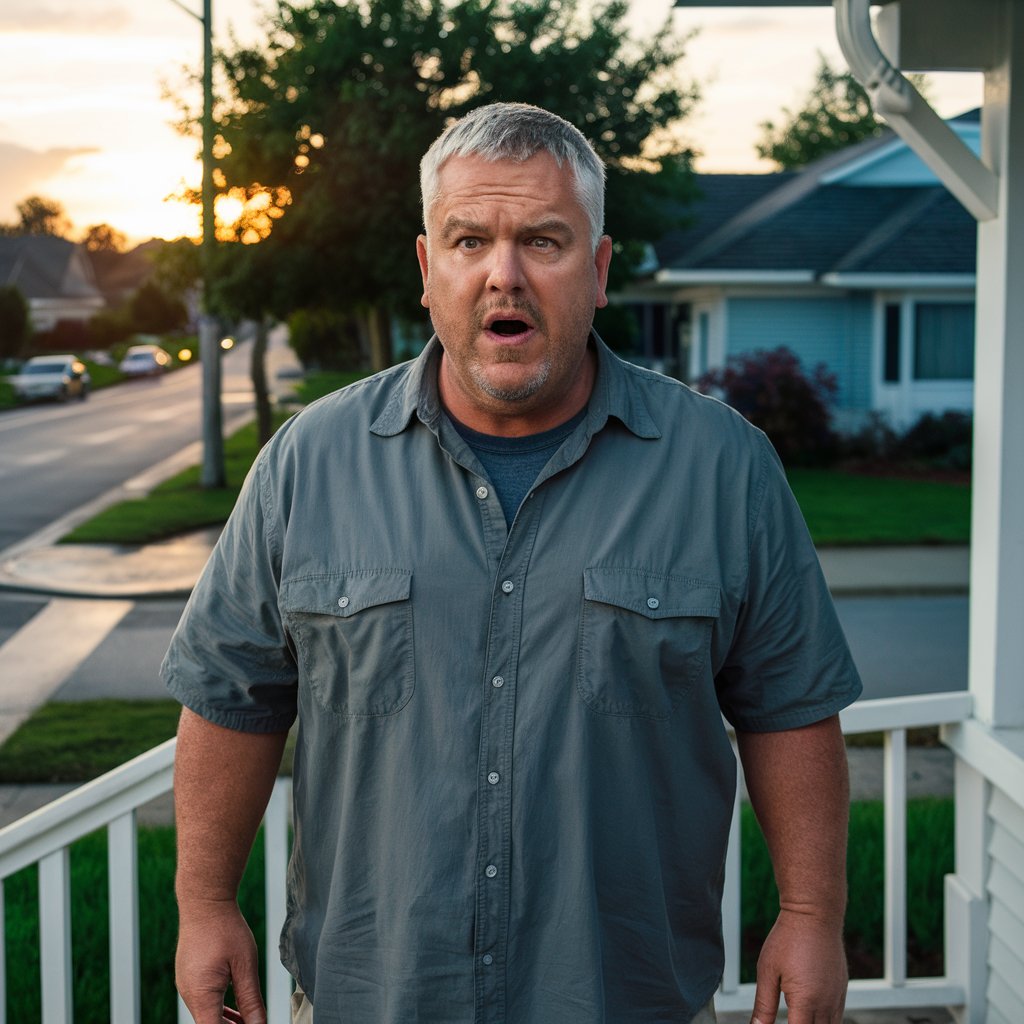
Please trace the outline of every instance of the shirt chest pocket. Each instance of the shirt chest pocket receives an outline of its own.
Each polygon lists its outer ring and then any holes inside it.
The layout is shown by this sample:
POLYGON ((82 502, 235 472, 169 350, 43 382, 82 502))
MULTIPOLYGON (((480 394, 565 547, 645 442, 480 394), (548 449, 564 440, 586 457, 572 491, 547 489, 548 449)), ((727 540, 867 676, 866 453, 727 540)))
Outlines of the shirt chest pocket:
POLYGON ((412 697, 415 681, 411 592, 412 574, 402 569, 378 569, 326 574, 282 583, 281 598, 285 623, 295 645, 300 667, 300 680, 307 682, 319 702, 327 709, 346 717, 386 716, 400 711, 412 697))
POLYGON ((601 714, 666 719, 707 668, 713 624, 720 611, 720 590, 706 581, 627 568, 589 568, 584 570, 577 678, 578 693, 591 709, 601 714))

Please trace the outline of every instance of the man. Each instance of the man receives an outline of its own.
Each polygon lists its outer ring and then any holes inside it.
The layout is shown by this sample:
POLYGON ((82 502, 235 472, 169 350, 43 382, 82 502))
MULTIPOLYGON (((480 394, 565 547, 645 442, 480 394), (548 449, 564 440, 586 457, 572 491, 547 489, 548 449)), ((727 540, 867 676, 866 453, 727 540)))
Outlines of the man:
POLYGON ((735 763, 721 714, 734 724, 752 799, 769 843, 781 895, 780 916, 760 955, 755 1019, 770 1024, 784 990, 793 1023, 840 1021, 847 981, 840 933, 845 902, 846 766, 836 714, 860 687, 799 514, 767 440, 727 407, 617 359, 590 330, 594 309, 603 306, 612 243, 603 233, 603 167, 581 134, 558 117, 527 105, 497 104, 474 111, 434 142, 421 167, 426 232, 416 246, 435 337, 420 358, 320 400, 289 422, 262 453, 170 647, 164 676, 183 704, 175 782, 179 837, 179 988, 198 1024, 240 1019, 221 1002, 230 979, 246 1024, 263 1024, 253 941, 234 900, 238 881, 294 718, 299 722, 294 772, 295 838, 281 956, 297 980, 296 1018, 324 1024, 611 1024, 714 1020, 710 1003, 722 972, 720 912, 723 862, 735 787, 735 763))

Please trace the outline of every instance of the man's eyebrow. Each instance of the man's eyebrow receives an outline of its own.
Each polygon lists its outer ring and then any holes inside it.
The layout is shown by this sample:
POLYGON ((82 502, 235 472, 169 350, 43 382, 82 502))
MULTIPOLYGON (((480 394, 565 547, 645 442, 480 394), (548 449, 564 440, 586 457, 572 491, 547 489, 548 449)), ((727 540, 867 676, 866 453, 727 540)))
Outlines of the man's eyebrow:
POLYGON ((450 217, 443 223, 440 233, 442 241, 447 241, 454 235, 465 232, 478 235, 487 233, 485 227, 479 223, 465 218, 455 217, 450 217))
POLYGON ((575 239, 575 233, 568 222, 558 217, 550 217, 525 227, 522 232, 523 235, 531 237, 539 235, 559 235, 570 240, 575 239))

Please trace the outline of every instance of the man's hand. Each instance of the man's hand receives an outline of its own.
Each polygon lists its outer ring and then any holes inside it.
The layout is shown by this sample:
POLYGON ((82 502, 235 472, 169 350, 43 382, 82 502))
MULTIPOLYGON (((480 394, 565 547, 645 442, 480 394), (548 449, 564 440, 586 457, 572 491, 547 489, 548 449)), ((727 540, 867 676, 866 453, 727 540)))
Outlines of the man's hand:
POLYGON ((814 916, 783 908, 762 947, 757 966, 757 981, 752 1024, 773 1024, 779 1011, 780 993, 785 993, 790 1024, 841 1024, 848 979, 847 967, 841 934, 842 922, 824 922, 814 916))
POLYGON ((178 990, 197 1024, 266 1024, 267 1017, 259 986, 257 948, 254 938, 237 905, 232 902, 181 905, 179 935, 176 957, 176 982, 178 990), (224 1006, 224 996, 229 983, 233 986, 238 1012, 224 1006))

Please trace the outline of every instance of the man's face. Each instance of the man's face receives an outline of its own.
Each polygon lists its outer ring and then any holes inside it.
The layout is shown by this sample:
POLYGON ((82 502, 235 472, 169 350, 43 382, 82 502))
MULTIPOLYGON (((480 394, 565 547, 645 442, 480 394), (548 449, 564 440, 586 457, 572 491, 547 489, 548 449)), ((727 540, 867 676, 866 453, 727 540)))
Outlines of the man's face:
POLYGON ((607 305, 605 290, 612 243, 606 236, 593 251, 587 216, 573 192, 572 171, 567 167, 559 168, 550 154, 541 153, 524 162, 489 161, 477 156, 450 158, 440 170, 438 197, 429 212, 428 234, 416 242, 424 286, 423 302, 444 349, 440 378, 441 395, 452 415, 473 428, 494 434, 526 434, 548 429, 570 417, 586 403, 593 381, 593 364, 587 356, 587 342, 595 308, 607 305))

